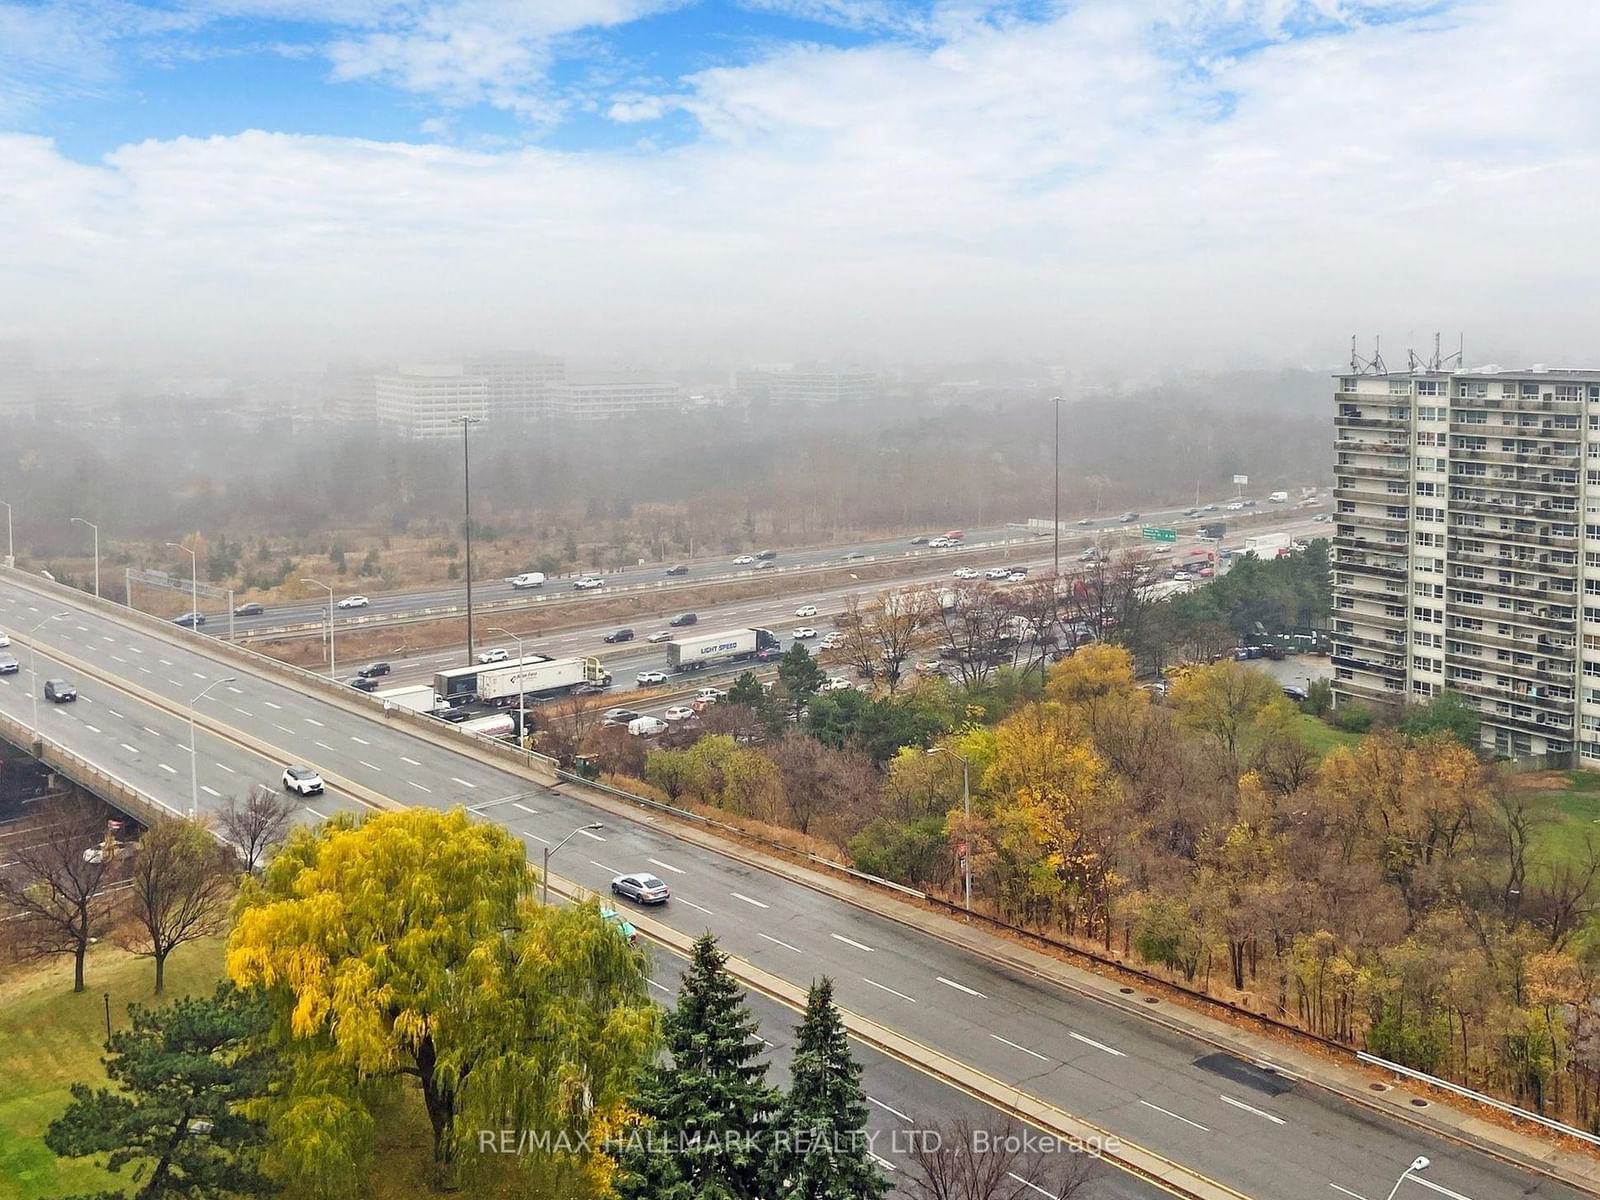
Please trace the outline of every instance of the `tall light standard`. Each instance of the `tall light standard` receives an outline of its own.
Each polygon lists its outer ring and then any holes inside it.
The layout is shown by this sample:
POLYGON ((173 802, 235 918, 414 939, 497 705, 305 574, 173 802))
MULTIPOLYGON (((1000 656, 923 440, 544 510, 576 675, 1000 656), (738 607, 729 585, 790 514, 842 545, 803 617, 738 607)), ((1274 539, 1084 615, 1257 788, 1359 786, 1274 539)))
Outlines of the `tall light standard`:
POLYGON ((69 612, 61 611, 44 618, 30 630, 28 636, 30 657, 29 662, 29 673, 31 681, 33 740, 39 742, 38 699, 40 690, 36 669, 36 647, 34 635, 48 622, 68 616, 69 612))
POLYGON ((518 714, 518 732, 519 744, 526 746, 526 731, 525 726, 526 716, 525 665, 523 649, 523 638, 501 627, 490 627, 488 632, 501 634, 512 639, 517 646, 519 695, 518 714))
POLYGON ((549 888, 549 862, 552 855, 559 850, 574 836, 583 831, 597 831, 604 827, 601 823, 593 823, 575 829, 553 847, 546 847, 543 854, 542 902, 548 906, 549 888))
POLYGON ((197 553, 193 548, 177 543, 166 542, 167 546, 180 549, 191 556, 191 613, 194 619, 191 628, 194 632, 199 633, 199 615, 197 589, 197 553))
POLYGON ((313 579, 302 578, 301 582, 322 588, 328 592, 328 649, 330 672, 330 678, 336 678, 334 642, 334 589, 329 585, 313 579))
POLYGON ((1402 1173, 1391 1190, 1386 1200, 1392 1200, 1396 1194, 1400 1185, 1411 1175, 1426 1170, 1430 1165, 1430 1160, 1425 1156, 1418 1155, 1402 1173))
POLYGON ((474 644, 472 594, 473 573, 472 550, 472 523, 470 505, 470 444, 468 435, 471 426, 481 422, 479 417, 464 415, 452 419, 461 424, 463 435, 464 490, 466 585, 466 662, 469 667, 472 663, 474 644))
POLYGON ((1062 396, 1054 396, 1052 400, 1054 415, 1054 463, 1053 508, 1054 513, 1053 528, 1054 545, 1053 562, 1054 579, 1059 581, 1060 569, 1060 420, 1062 396))
MULTIPOLYGON (((961 762, 963 770, 963 806, 965 823, 970 828, 970 759, 944 746, 933 746, 926 751, 929 755, 946 754, 961 762)), ((971 871, 970 862, 971 848, 970 841, 962 858, 964 881, 964 907, 968 912, 971 907, 971 871)), ((967 836, 970 840, 970 831, 967 836)))
POLYGON ((98 546, 98 528, 96 524, 79 517, 70 517, 70 522, 84 525, 92 529, 94 541, 94 594, 96 598, 100 598, 100 558, 98 546))
POLYGON ((196 819, 198 808, 198 797, 195 706, 215 687, 237 681, 235 677, 222 677, 209 684, 189 701, 189 745, 191 769, 191 803, 188 815, 190 820, 196 819))
POLYGON ((12 505, 8 502, 0 500, 0 504, 5 506, 7 517, 7 549, 6 566, 14 566, 14 545, 12 529, 12 505))

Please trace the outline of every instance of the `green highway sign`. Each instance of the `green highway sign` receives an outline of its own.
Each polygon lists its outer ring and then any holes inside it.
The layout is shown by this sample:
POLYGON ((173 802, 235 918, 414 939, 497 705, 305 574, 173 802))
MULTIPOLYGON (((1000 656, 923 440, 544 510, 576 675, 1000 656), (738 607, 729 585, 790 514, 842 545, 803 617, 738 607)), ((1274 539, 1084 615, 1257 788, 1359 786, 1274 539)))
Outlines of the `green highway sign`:
POLYGON ((1141 526, 1142 539, 1163 542, 1175 542, 1177 538, 1177 530, 1171 527, 1141 526))

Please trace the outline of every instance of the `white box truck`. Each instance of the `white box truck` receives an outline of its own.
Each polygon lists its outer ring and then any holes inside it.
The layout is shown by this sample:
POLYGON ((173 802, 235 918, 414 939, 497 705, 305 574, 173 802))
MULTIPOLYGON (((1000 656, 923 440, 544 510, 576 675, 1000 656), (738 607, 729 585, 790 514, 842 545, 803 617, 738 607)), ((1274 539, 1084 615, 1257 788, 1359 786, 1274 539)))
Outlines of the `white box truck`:
POLYGON ((456 706, 477 701, 513 706, 521 695, 537 698, 568 692, 584 683, 605 686, 612 678, 596 658, 573 658, 553 659, 542 656, 529 656, 523 659, 490 665, 476 665, 435 673, 433 688, 447 705, 456 706))
POLYGON ((431 684, 394 687, 373 692, 374 697, 383 702, 386 708, 399 708, 420 712, 431 712, 442 703, 431 684))
POLYGON ((779 641, 769 630, 749 628, 701 634, 674 639, 666 644, 669 671, 676 672, 702 669, 708 666, 749 659, 761 650, 778 648, 779 641))
POLYGON ((1274 491, 1268 495, 1267 500, 1272 503, 1286 503, 1289 497, 1287 491, 1274 491))
POLYGON ((1289 534, 1278 533, 1258 535, 1246 538, 1242 553, 1252 553, 1263 559, 1275 557, 1290 552, 1291 540, 1289 534))

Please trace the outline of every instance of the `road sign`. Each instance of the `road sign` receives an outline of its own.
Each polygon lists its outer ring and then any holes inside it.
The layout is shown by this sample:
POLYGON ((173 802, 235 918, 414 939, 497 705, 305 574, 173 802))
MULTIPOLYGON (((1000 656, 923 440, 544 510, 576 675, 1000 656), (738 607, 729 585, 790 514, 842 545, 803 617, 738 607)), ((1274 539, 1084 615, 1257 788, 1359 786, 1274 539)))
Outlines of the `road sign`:
POLYGON ((1248 475, 1242 474, 1235 474, 1233 477, 1233 484, 1240 486, 1248 485, 1249 481, 1248 475))
POLYGON ((1175 542, 1177 538, 1177 532, 1175 528, 1169 527, 1141 526, 1141 535, 1144 540, 1163 542, 1175 542))

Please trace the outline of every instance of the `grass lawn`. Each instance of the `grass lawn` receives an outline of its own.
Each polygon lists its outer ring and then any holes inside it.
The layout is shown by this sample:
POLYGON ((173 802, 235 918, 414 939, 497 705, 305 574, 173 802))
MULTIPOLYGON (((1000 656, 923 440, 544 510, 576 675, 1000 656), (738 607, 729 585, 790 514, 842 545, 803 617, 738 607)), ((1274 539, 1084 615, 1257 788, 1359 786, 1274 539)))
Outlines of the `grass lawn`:
POLYGON ((1585 771, 1539 772, 1526 777, 1527 791, 1553 804, 1556 820, 1543 828, 1538 835, 1538 845, 1552 861, 1575 859, 1582 851, 1584 839, 1592 836, 1600 845, 1600 785, 1600 774, 1585 771))
POLYGON ((1324 756, 1336 747, 1353 745, 1360 741, 1362 735, 1343 731, 1308 713, 1301 713, 1298 718, 1300 736, 1315 750, 1319 757, 1324 756))
MULTIPOLYGON (((66 957, 38 967, 23 967, 0 978, 0 1200, 28 1200, 117 1187, 118 1178, 84 1161, 59 1162, 41 1141, 45 1127, 67 1107, 71 1082, 104 1083, 102 1057, 105 1032, 105 994, 110 993, 113 1028, 126 1028, 129 1002, 152 1003, 153 968, 151 963, 107 944, 92 949, 86 965, 87 992, 72 994, 72 960, 66 957)), ((215 938, 179 949, 166 966, 167 997, 210 992, 221 974, 223 940, 215 938)))

